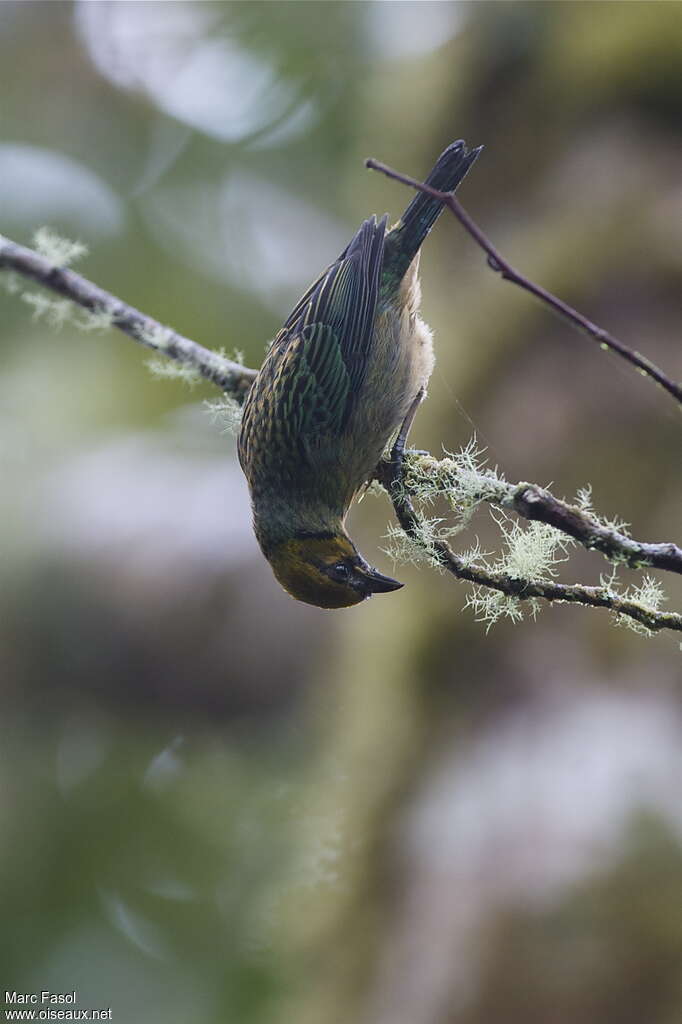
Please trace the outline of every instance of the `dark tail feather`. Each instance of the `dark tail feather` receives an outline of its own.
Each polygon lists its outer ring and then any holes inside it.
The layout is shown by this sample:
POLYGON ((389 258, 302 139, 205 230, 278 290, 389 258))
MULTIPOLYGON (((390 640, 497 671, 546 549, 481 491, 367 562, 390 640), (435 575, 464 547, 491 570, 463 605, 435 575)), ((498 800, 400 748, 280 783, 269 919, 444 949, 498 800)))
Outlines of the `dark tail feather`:
MULTIPOLYGON (((421 192, 417 192, 399 222, 386 238, 386 251, 384 261, 384 274, 394 281, 402 279, 412 260, 443 209, 443 204, 421 192)), ((425 182, 432 187, 443 192, 455 191, 480 153, 482 147, 469 151, 462 140, 455 141, 443 152, 425 182)))

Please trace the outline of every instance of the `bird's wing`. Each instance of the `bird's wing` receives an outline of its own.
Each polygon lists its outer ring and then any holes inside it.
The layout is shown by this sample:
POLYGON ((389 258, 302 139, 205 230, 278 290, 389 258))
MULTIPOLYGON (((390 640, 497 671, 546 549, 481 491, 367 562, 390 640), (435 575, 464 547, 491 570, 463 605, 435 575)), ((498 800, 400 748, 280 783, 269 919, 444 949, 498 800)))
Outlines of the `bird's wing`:
POLYGON ((336 344, 349 378, 349 388, 344 416, 346 418, 364 379, 372 341, 384 247, 386 216, 379 222, 373 217, 365 221, 339 258, 316 281, 297 304, 285 323, 275 344, 282 340, 285 344, 306 328, 323 326, 330 329, 331 334, 320 333, 315 343, 309 335, 309 344, 336 344))
POLYGON ((313 284, 296 306, 275 339, 261 371, 248 396, 240 442, 240 457, 250 462, 249 448, 269 446, 275 458, 284 458, 290 453, 314 462, 344 429, 364 379, 371 350, 383 253, 386 218, 379 222, 372 218, 365 221, 341 256, 313 284))

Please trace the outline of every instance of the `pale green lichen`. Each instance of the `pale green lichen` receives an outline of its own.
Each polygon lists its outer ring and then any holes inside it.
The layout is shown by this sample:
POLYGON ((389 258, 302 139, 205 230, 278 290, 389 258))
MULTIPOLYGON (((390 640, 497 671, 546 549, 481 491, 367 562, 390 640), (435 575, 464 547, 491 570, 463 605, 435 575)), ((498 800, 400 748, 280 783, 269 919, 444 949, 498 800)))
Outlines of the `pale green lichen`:
POLYGON ((67 267, 88 253, 87 247, 79 241, 73 241, 59 235, 47 226, 38 229, 33 236, 33 244, 38 254, 54 267, 67 267))
MULTIPOLYGON (((616 516, 612 518, 597 514, 594 509, 592 499, 592 486, 589 484, 577 491, 576 505, 581 511, 592 518, 600 527, 620 533, 627 537, 630 524, 616 516)), ((621 559, 614 558, 613 561, 617 563, 621 559)))
POLYGON ((535 598, 525 602, 526 608, 524 609, 519 599, 507 594, 481 586, 475 585, 467 596, 465 602, 465 608, 471 608, 477 621, 485 623, 487 633, 501 618, 507 618, 516 623, 524 620, 524 611, 528 611, 532 618, 536 617, 540 605, 535 598))
POLYGON ((146 365, 153 376, 163 379, 179 380, 185 384, 191 389, 198 383, 201 378, 199 373, 195 367, 187 364, 175 362, 165 358, 156 357, 147 361, 146 365))
MULTIPOLYGON (((637 605, 645 614, 654 614, 659 611, 662 603, 668 599, 659 581, 650 576, 645 576, 639 584, 634 585, 617 595, 637 605)), ((631 617, 620 614, 616 611, 614 615, 614 620, 617 625, 625 627, 642 636, 650 637, 655 633, 643 623, 631 617)))
POLYGON ((625 537, 629 537, 629 528, 631 524, 617 516, 610 517, 600 516, 593 512, 592 514, 599 524, 604 528, 623 535, 625 537))
POLYGON ((395 564, 410 564, 416 566, 427 564, 432 565, 436 564, 438 568, 442 568, 436 558, 433 547, 435 536, 435 531, 440 520, 431 521, 420 517, 415 536, 410 536, 399 526, 395 524, 389 524, 384 539, 388 542, 382 550, 390 557, 395 564))
MULTIPOLYGON (((0 286, 10 295, 18 294, 21 300, 33 309, 32 320, 44 322, 57 331, 61 330, 66 323, 74 322, 74 307, 71 301, 65 298, 59 299, 49 297, 43 293, 25 289, 17 273, 3 273, 0 277, 0 286)), ((78 259, 87 254, 87 247, 80 242, 63 238, 47 227, 41 227, 33 235, 33 244, 36 252, 54 268, 65 268, 78 259)))
POLYGON ((486 563, 493 553, 481 550, 480 540, 476 539, 474 543, 468 548, 463 551, 458 553, 459 558, 464 567, 472 569, 486 563))
POLYGON ((8 295, 14 295, 20 292, 23 287, 20 277, 14 272, 8 272, 4 271, 0 276, 0 286, 8 295))
POLYGON ((221 433, 237 436, 239 432, 242 418, 242 407, 235 399, 224 393, 220 398, 203 403, 209 414, 213 423, 219 427, 221 433))
POLYGON ((173 337, 174 333, 171 329, 160 324, 154 323, 150 323, 140 327, 137 331, 137 338, 144 344, 162 352, 167 349, 173 337))
POLYGON ((498 471, 485 466, 485 453, 477 446, 476 437, 472 438, 459 452, 445 452, 443 459, 436 459, 431 456, 412 453, 408 456, 405 475, 405 490, 422 504, 429 504, 440 498, 445 499, 454 513, 455 521, 447 530, 447 536, 452 537, 464 530, 470 523, 477 508, 481 503, 493 500, 500 501, 510 487, 498 471))
POLYGON ((73 306, 69 299, 52 299, 41 293, 37 292, 23 291, 20 297, 23 302, 32 307, 33 311, 32 320, 37 321, 45 321, 49 326, 58 331, 70 320, 73 312, 73 306))
POLYGON ((578 508, 585 513, 592 514, 593 516, 592 487, 591 483, 579 489, 577 493, 576 503, 578 508))
POLYGON ((81 330, 88 332, 92 332, 108 330, 113 326, 114 318, 113 314, 109 311, 103 308, 99 308, 94 310, 83 310, 80 317, 75 320, 75 325, 81 330))
MULTIPOLYGON (((389 527, 387 552, 396 562, 427 563, 443 571, 442 561, 435 548, 436 541, 450 540, 469 525, 478 506, 485 502, 504 503, 514 489, 498 470, 485 466, 485 452, 478 447, 475 437, 457 452, 446 452, 442 460, 416 453, 408 453, 404 481, 405 491, 424 507, 442 498, 447 501, 455 515, 454 523, 419 513, 414 536, 409 537, 398 527, 389 527)), ((491 562, 489 553, 482 552, 478 541, 458 558, 464 566, 528 582, 548 582, 556 576, 557 568, 572 540, 553 527, 540 522, 520 523, 502 511, 490 512, 502 534, 505 550, 491 562)), ((465 604, 473 609, 478 619, 488 623, 488 628, 503 616, 519 622, 527 612, 534 617, 542 605, 538 599, 524 600, 486 587, 475 585, 465 604)))
POLYGON ((408 489, 420 500, 433 500, 439 496, 445 496, 457 509, 501 495, 508 486, 499 472, 486 466, 485 450, 479 448, 475 436, 457 452, 444 451, 444 457, 440 459, 417 453, 408 453, 405 477, 408 489))
POLYGON ((492 514, 501 530, 507 550, 497 568, 514 578, 548 582, 556 576, 558 563, 566 561, 566 557, 561 557, 574 542, 552 526, 536 521, 525 524, 511 520, 504 515, 492 514))
MULTIPOLYGON (((514 580, 531 583, 549 583, 557 576, 557 565, 566 560, 565 553, 573 541, 551 526, 538 522, 523 524, 512 520, 503 513, 492 514, 503 535, 505 550, 493 563, 484 558, 477 563, 492 573, 509 577, 514 580)), ((475 585, 466 600, 465 606, 473 610, 477 620, 487 623, 488 629, 502 618, 507 618, 519 623, 528 613, 534 619, 542 606, 538 598, 524 599, 482 586, 475 585)))

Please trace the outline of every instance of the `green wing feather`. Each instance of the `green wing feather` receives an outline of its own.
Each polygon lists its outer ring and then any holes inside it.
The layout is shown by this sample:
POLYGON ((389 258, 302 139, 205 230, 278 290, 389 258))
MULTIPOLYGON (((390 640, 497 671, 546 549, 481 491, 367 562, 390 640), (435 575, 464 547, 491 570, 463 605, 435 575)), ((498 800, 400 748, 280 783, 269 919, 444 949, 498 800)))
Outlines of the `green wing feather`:
POLYGON ((339 434, 342 428, 351 385, 350 376, 342 356, 337 334, 327 324, 315 323, 301 329, 299 334, 292 340, 279 364, 275 375, 274 396, 279 427, 278 440, 289 448, 297 448, 300 455, 306 456, 326 437, 339 434))
POLYGON ((291 335, 308 326, 317 325, 328 326, 334 332, 339 350, 351 379, 350 400, 357 394, 363 381, 372 339, 383 256, 386 216, 379 222, 373 217, 365 221, 339 258, 316 281, 297 304, 285 323, 275 344, 281 339, 285 345, 291 335))
POLYGON ((303 470, 302 461, 312 468, 334 455, 335 441, 345 428, 364 379, 371 351, 382 261, 386 220, 367 219, 341 256, 314 283, 297 304, 275 340, 247 399, 239 444, 239 458, 248 477, 255 483, 260 475, 285 481, 303 470))

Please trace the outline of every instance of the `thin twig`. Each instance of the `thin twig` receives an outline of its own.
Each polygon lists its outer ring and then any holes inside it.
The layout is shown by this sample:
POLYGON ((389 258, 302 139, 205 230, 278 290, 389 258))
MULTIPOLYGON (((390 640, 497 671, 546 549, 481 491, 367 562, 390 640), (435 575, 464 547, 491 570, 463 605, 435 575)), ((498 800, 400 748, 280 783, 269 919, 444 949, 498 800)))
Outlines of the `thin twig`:
POLYGON ((433 197, 443 203, 463 226, 467 232, 487 255, 490 268, 507 280, 533 295, 570 323, 604 347, 616 353, 662 387, 682 406, 682 384, 674 381, 652 362, 638 352, 629 348, 625 344, 550 292, 531 281, 515 269, 500 253, 466 211, 454 194, 439 191, 372 158, 368 158, 364 163, 368 168, 379 171, 388 177, 433 197))
POLYGON ((608 609, 616 615, 624 616, 633 620, 652 632, 667 628, 682 632, 682 614, 656 611, 614 593, 607 588, 522 579, 482 566, 475 566, 456 555, 446 541, 436 539, 425 546, 420 537, 420 519, 402 485, 402 475, 396 476, 393 462, 382 461, 377 470, 377 478, 387 490, 400 526, 407 535, 414 540, 447 571, 457 579, 497 591, 521 601, 540 599, 550 602, 563 602, 608 609))
POLYGON ((63 296, 92 313, 105 314, 112 325, 125 333, 139 343, 195 370, 202 376, 239 400, 243 400, 257 372, 230 360, 216 352, 212 351, 168 328, 69 269, 56 267, 34 250, 20 245, 0 235, 0 268, 10 269, 63 296))

